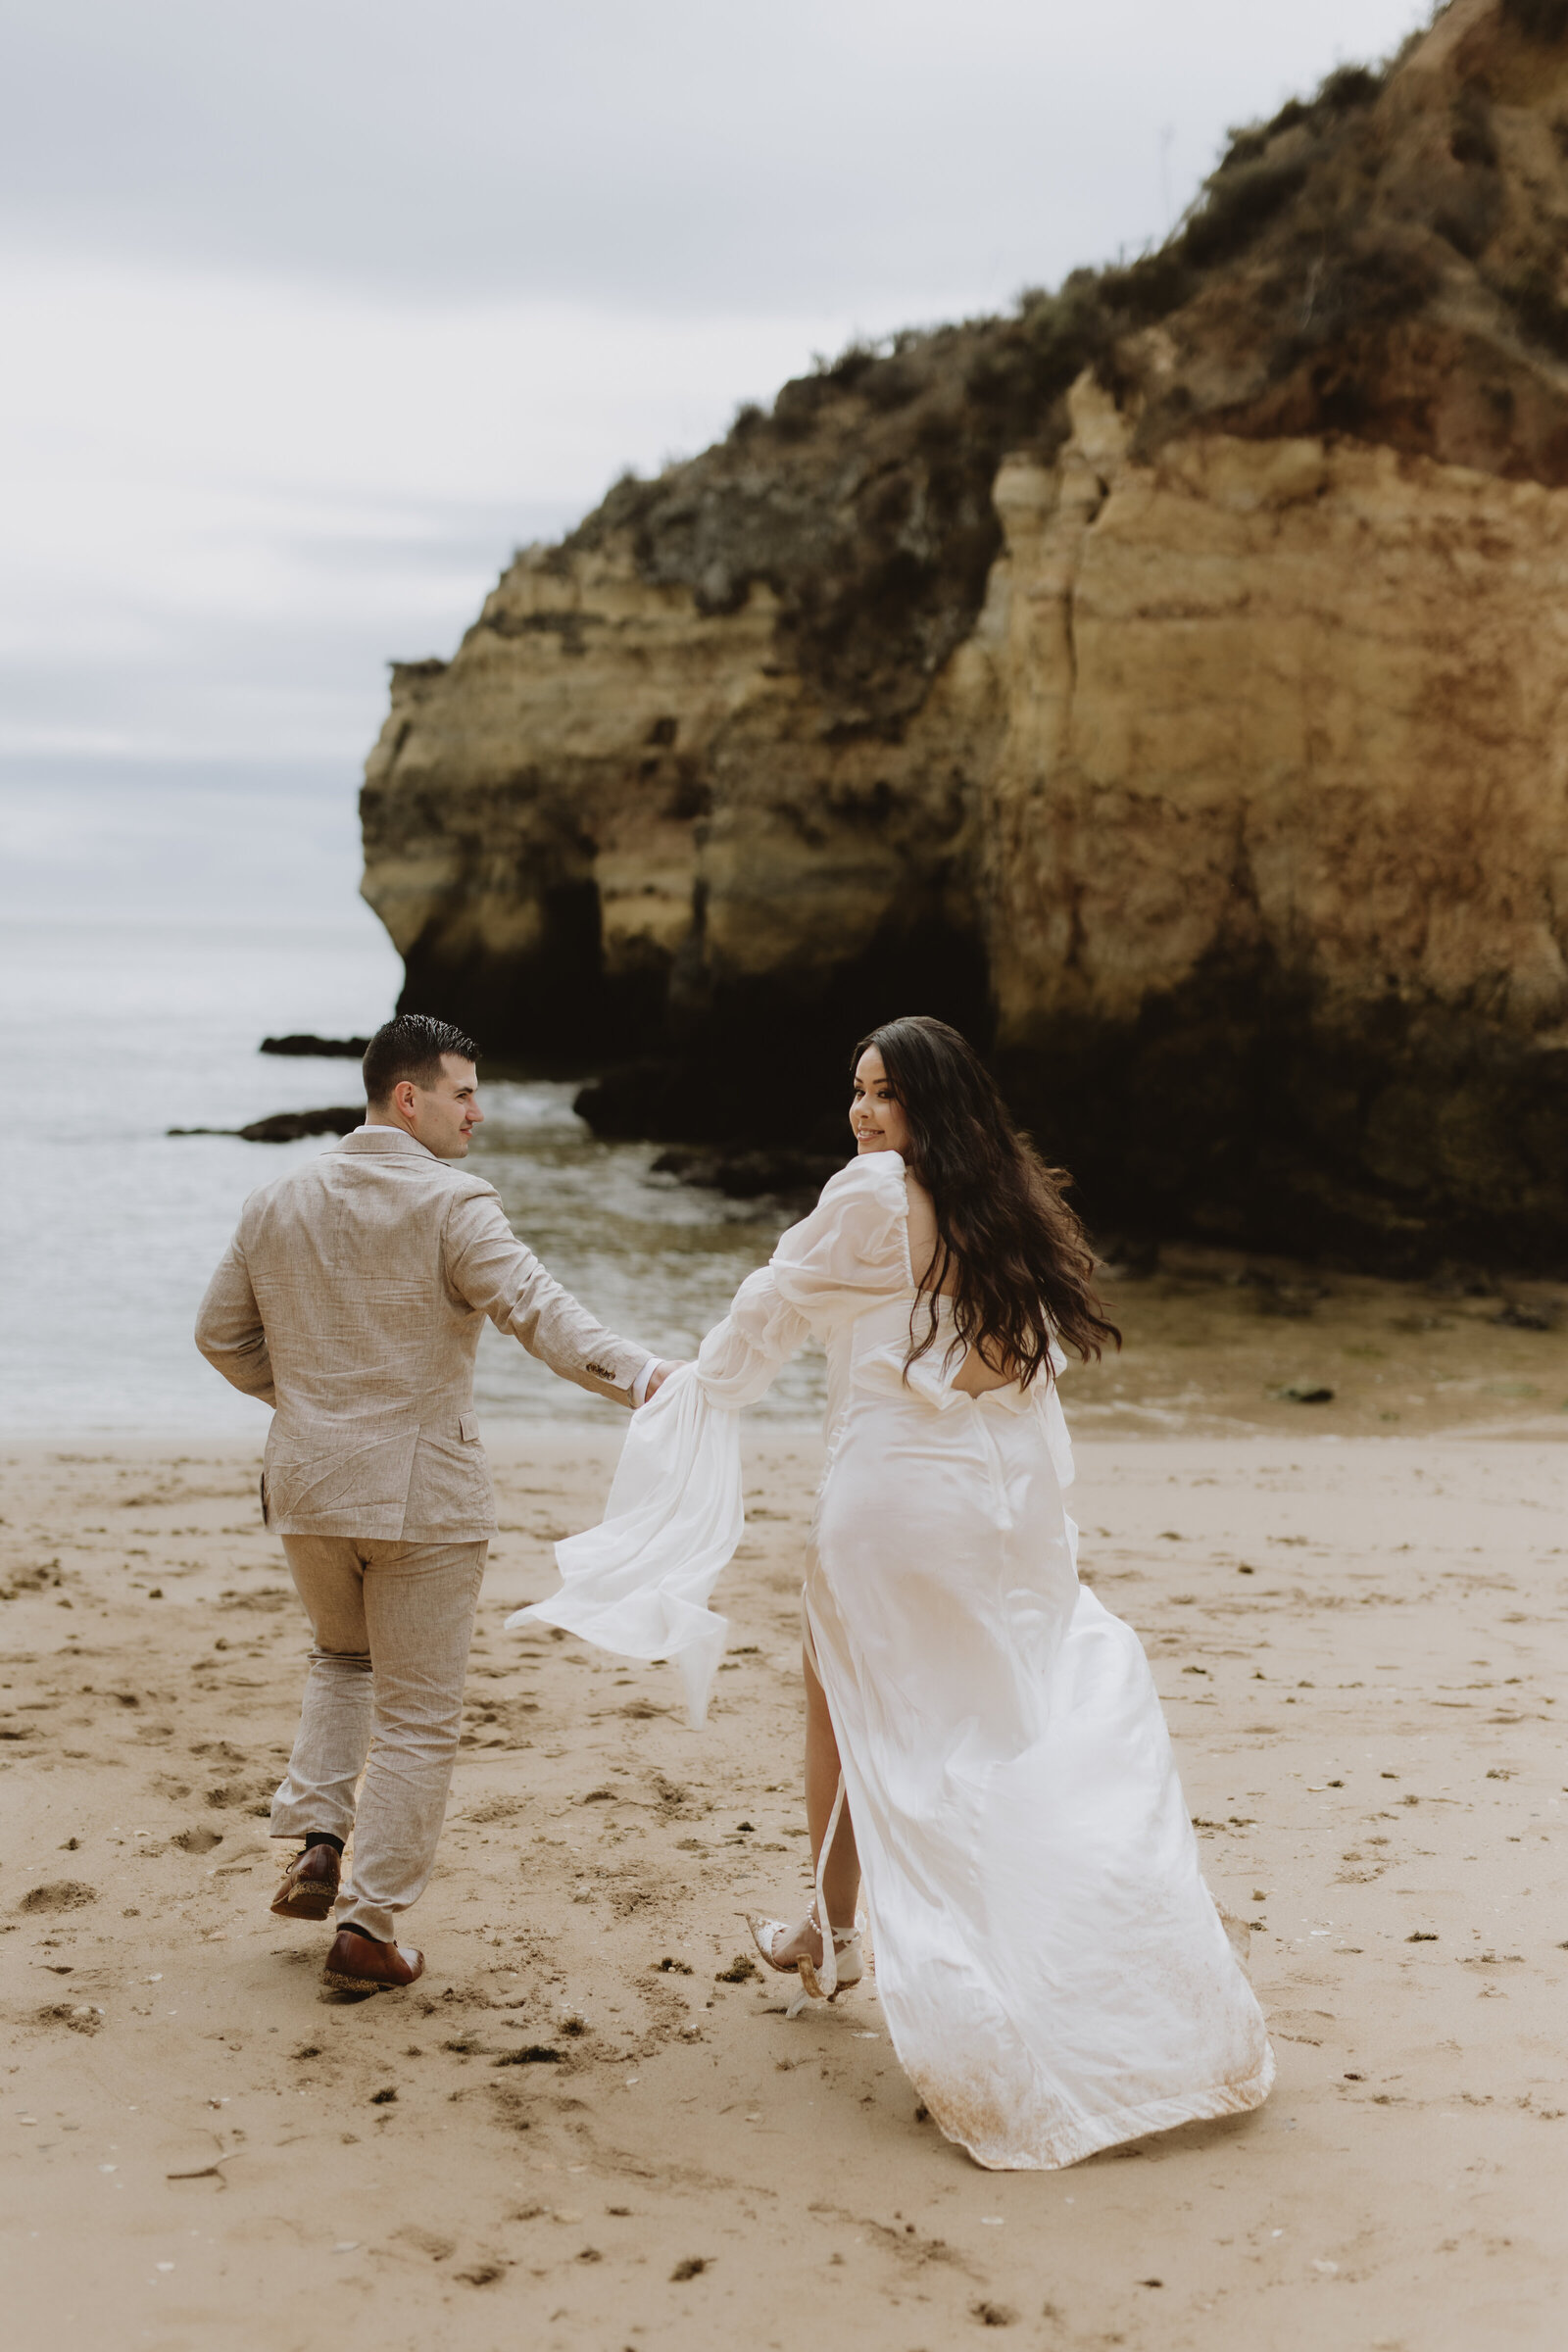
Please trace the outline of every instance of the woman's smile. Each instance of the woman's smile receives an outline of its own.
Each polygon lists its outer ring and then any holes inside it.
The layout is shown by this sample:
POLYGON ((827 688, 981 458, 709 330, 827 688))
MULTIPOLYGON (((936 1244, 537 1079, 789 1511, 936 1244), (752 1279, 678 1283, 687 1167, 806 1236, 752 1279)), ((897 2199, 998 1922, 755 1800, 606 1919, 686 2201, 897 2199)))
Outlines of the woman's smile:
POLYGON ((910 1138, 907 1118, 903 1105, 898 1102, 879 1051, 873 1047, 862 1053, 856 1069, 850 1119, 858 1153, 891 1150, 906 1156, 910 1138))

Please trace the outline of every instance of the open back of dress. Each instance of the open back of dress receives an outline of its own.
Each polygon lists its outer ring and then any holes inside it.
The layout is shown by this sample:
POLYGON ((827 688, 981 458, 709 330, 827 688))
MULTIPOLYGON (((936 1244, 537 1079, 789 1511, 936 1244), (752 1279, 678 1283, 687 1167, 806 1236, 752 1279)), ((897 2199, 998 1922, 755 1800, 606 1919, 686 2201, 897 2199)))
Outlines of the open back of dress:
POLYGON ((879 1996, 899 2059, 943 2130, 990 2168, 1055 2168, 1141 2134, 1259 2105, 1274 2074, 1262 2018, 1206 1890, 1153 1680, 1136 1636, 1077 1582, 1075 1529, 1063 1506, 1072 1458, 1054 1380, 966 1395, 953 1384, 962 1349, 937 1346, 907 1364, 914 1289, 903 1160, 881 1152, 851 1162, 706 1338, 697 1366, 674 1376, 634 1421, 603 1527, 559 1545, 564 1590, 530 1612, 631 1656, 676 1656, 699 1720, 725 1630, 705 1601, 742 1528, 735 1418, 813 1331, 828 1354, 827 1451, 805 1584, 806 1616, 838 1741, 862 1867, 879 1996))

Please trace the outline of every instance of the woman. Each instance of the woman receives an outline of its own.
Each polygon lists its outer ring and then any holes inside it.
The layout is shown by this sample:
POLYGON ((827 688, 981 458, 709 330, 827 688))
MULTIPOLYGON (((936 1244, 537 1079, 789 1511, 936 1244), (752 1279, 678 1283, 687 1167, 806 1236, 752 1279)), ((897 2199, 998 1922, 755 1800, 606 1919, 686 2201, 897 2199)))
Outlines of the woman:
POLYGON ((704 1604, 742 1533, 738 1414, 813 1333, 828 1354, 827 1452, 804 1592, 808 1731, 807 1794, 817 1896, 802 1923, 753 1922, 763 1959, 829 1998, 861 1976, 856 1908, 861 1867, 881 2005, 900 2060, 944 2132, 989 2168, 1056 2168, 1141 2134, 1259 2105, 1274 2076, 1262 2020, 1203 1883, 1156 1692, 1137 1638, 1076 1582, 1076 1531, 1061 1502, 1072 1460, 1055 1386, 1064 1341, 1086 1359, 1116 1334, 1096 1303, 1083 1232, 961 1036, 919 1016, 877 1028, 858 1051, 851 1116, 858 1155, 738 1293, 729 1314, 634 1420, 602 1527, 559 1545, 564 1590, 528 1612, 630 1656, 676 1658, 699 1723, 727 1629, 704 1604))

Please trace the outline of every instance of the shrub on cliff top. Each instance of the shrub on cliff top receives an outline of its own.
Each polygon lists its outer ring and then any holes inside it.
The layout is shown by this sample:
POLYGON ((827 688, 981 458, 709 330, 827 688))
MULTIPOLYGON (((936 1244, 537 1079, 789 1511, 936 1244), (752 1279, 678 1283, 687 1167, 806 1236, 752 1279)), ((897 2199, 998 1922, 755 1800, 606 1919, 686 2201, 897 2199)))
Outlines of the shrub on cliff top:
POLYGON ((1246 250, 1298 193, 1345 129, 1348 119, 1372 105, 1381 93, 1387 74, 1360 67, 1345 67, 1328 75, 1311 100, 1290 100, 1269 122, 1233 130, 1225 153, 1173 243, 1191 267, 1206 270, 1228 262, 1246 250))
POLYGON ((1559 42, 1568 31, 1568 0, 1502 0, 1502 15, 1529 37, 1543 43, 1559 42))
POLYGON ((1266 154, 1244 166, 1229 166, 1210 181, 1208 199, 1190 223, 1183 240, 1186 257, 1195 266, 1204 270, 1242 253, 1305 182, 1310 161, 1305 153, 1279 157, 1266 154))
POLYGON ((1313 255, 1303 273, 1297 256, 1294 268, 1282 270, 1273 288, 1282 327, 1267 353, 1266 379, 1278 383, 1304 359, 1339 346, 1345 363, 1320 379, 1324 424, 1332 429, 1355 430, 1361 419, 1355 386, 1364 357, 1363 342, 1418 310, 1435 290, 1439 271, 1425 242, 1366 234, 1324 260, 1313 255))

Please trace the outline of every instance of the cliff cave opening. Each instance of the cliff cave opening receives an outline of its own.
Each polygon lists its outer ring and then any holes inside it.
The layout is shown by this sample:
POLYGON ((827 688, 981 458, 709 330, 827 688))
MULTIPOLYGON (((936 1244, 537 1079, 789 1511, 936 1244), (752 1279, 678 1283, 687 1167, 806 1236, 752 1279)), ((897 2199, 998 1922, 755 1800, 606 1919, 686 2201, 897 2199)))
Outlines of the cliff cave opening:
POLYGON ((993 1020, 985 956, 976 936, 934 915, 904 925, 885 924, 862 952, 826 969, 786 969, 757 979, 711 974, 702 992, 671 1015, 662 1050, 607 1068, 579 1095, 576 1106, 596 1132, 605 1138, 721 1143, 738 1148, 790 1145, 848 1155, 846 1119, 851 1056, 858 1040, 882 1021, 916 1010, 949 1021, 985 1053, 991 1044, 993 1020), (743 1095, 732 1084, 738 1067, 751 1073, 743 1095), (736 1127, 736 1100, 744 1101, 744 1126, 736 1127))

